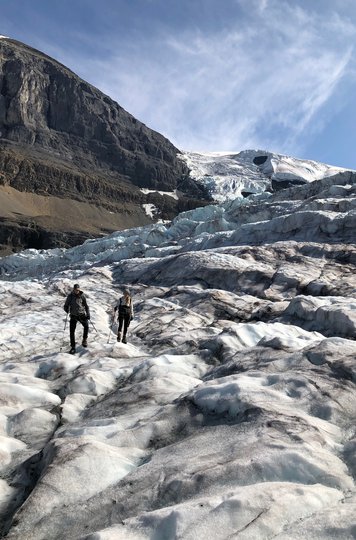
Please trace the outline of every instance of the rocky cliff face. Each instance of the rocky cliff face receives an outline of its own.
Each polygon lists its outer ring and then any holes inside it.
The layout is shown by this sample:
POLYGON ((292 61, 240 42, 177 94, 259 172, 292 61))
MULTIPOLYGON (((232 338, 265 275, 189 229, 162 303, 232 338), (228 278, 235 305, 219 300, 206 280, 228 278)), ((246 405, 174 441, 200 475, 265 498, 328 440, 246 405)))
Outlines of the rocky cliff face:
MULTIPOLYGON (((92 203, 115 213, 125 214, 124 204, 134 204, 130 212, 136 214, 132 224, 141 225, 150 221, 140 206, 147 201, 139 188, 146 188, 166 191, 181 190, 183 196, 177 209, 177 202, 171 197, 161 205, 166 209, 160 217, 173 217, 179 210, 196 206, 198 201, 208 197, 203 188, 198 188, 188 176, 188 167, 176 156, 180 153, 166 138, 145 126, 107 96, 78 77, 64 66, 44 54, 16 41, 2 38, 0 42, 0 185, 31 193, 68 198, 92 203)), ((117 222, 113 228, 122 228, 125 224, 117 222)), ((82 232, 88 230, 83 222, 82 232)))

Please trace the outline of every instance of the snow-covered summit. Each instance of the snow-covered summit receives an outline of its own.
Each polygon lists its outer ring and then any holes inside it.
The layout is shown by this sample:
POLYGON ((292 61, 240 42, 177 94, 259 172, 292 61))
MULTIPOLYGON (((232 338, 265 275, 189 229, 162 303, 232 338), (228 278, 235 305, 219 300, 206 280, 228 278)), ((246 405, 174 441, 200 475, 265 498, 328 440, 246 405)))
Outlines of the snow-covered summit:
POLYGON ((309 160, 303 160, 261 150, 245 150, 238 153, 212 152, 208 153, 186 152, 181 155, 190 169, 190 176, 207 187, 214 200, 221 202, 227 199, 232 199, 254 193, 259 193, 272 188, 284 187, 288 185, 307 183, 337 174, 345 169, 309 160))

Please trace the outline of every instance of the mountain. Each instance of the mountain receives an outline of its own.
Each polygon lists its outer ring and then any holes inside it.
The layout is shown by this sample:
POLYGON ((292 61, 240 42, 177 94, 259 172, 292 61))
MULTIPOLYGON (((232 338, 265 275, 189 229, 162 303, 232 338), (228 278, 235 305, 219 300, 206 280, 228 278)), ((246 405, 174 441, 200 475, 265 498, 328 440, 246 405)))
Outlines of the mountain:
POLYGON ((340 169, 310 161, 304 161, 264 151, 248 150, 235 154, 200 154, 178 150, 163 136, 144 125, 107 96, 80 78, 63 65, 41 52, 14 40, 0 36, 0 255, 27 248, 45 248, 74 246, 89 238, 124 229, 173 218, 180 212, 208 204, 264 191, 271 191, 338 173, 340 169))
POLYGON ((29 250, 0 259, 0 522, 8 540, 120 540, 227 539, 251 540, 350 539, 355 537, 356 494, 355 371, 356 338, 356 173, 347 171, 273 192, 268 191, 183 212, 168 224, 156 224, 117 232, 69 249, 29 250), (78 354, 69 356, 68 330, 62 304, 76 282, 82 286, 91 309, 89 348, 80 347, 82 328, 77 329, 78 354), (126 344, 116 342, 117 324, 112 320, 113 308, 126 286, 133 296, 135 312, 126 344))
POLYGON ((81 79, 63 65, 43 53, 14 40, 2 37, 0 41, 0 241, 3 251, 28 247, 39 248, 78 244, 86 238, 129 227, 151 223, 143 205, 154 205, 157 210, 156 218, 167 219, 174 217, 178 212, 203 204, 208 197, 204 188, 190 179, 187 165, 178 158, 179 152, 166 138, 145 126, 107 96, 81 79), (166 192, 179 191, 179 198, 157 193, 143 193, 140 188, 166 192))

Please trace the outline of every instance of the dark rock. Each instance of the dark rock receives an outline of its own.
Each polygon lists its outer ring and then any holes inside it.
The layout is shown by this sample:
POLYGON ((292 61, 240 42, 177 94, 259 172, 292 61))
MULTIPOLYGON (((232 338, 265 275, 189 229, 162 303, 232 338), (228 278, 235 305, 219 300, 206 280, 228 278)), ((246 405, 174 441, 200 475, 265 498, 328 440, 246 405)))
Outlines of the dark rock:
POLYGON ((257 165, 261 165, 265 163, 267 161, 268 157, 269 156, 264 155, 262 156, 257 156, 253 159, 253 163, 257 165))
MULTIPOLYGON (((187 199, 186 205, 194 207, 200 205, 200 201, 209 198, 204 188, 196 185, 189 177, 189 171, 183 160, 179 159, 179 151, 164 137, 137 120, 107 96, 81 79, 60 63, 40 52, 14 40, 0 39, 0 185, 9 186, 19 191, 79 200, 110 208, 115 213, 117 205, 129 202, 140 208, 148 199, 139 189, 143 187, 165 191, 179 190, 187 199)), ((179 210, 173 198, 170 204, 165 201, 164 208, 158 210, 159 217, 174 216, 179 210)), ((129 226, 143 224, 142 216, 129 226)), ((35 247, 30 239, 26 247, 35 247)))
POLYGON ((275 192, 289 188, 295 186, 303 185, 308 183, 308 182, 300 178, 296 178, 294 179, 290 179, 280 180, 272 179, 272 188, 273 192, 275 192))
POLYGON ((55 246, 69 248, 82 243, 92 236, 84 232, 72 232, 50 231, 38 225, 34 222, 29 222, 25 221, 21 222, 11 222, 0 218, 0 255, 13 251, 17 251, 25 249, 30 245, 36 249, 49 249, 55 246))
POLYGON ((1 68, 2 121, 1 126, 2 138, 31 147, 45 153, 54 153, 62 160, 72 164, 75 157, 76 166, 102 168, 116 172, 119 178, 131 181, 141 187, 158 188, 169 190, 176 188, 178 179, 188 171, 182 160, 177 159, 178 150, 163 136, 151 130, 98 90, 82 80, 62 65, 39 52, 15 41, 2 39, 0 43, 1 57, 1 68))

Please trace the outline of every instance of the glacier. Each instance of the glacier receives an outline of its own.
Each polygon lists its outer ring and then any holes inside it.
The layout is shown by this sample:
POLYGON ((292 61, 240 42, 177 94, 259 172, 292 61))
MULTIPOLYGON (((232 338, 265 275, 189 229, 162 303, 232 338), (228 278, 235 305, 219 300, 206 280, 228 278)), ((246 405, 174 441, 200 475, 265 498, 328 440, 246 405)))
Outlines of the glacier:
MULTIPOLYGON (((71 249, 29 250, 0 259, 0 518, 2 534, 12 540, 68 539, 105 540, 281 539, 355 539, 356 409, 356 275, 356 173, 319 165, 300 176, 301 164, 286 162, 271 154, 254 175, 255 188, 249 197, 241 197, 241 184, 231 197, 223 198, 221 184, 214 182, 223 201, 178 215, 172 222, 118 232, 71 249), (64 301, 74 282, 80 282, 92 312, 88 350, 79 346, 77 355, 69 355, 69 331, 65 324, 64 301), (113 308, 123 288, 129 288, 135 304, 135 317, 129 329, 128 344, 117 343, 113 308), (263 167, 283 181, 295 174, 296 182, 275 192, 266 191, 267 181, 263 167), (279 171, 266 169, 279 162, 279 171)), ((253 150, 243 156, 253 173, 253 150)), ((217 159, 215 173, 222 163, 217 159)))
POLYGON ((227 199, 233 200, 238 197, 247 196, 254 193, 260 193, 271 188, 277 189, 286 187, 295 184, 307 183, 327 177, 333 176, 346 170, 341 168, 310 160, 305 160, 262 150, 253 150, 249 149, 237 153, 225 152, 183 152, 180 157, 190 167, 190 175, 195 181, 204 185, 214 200, 222 203, 227 199))

